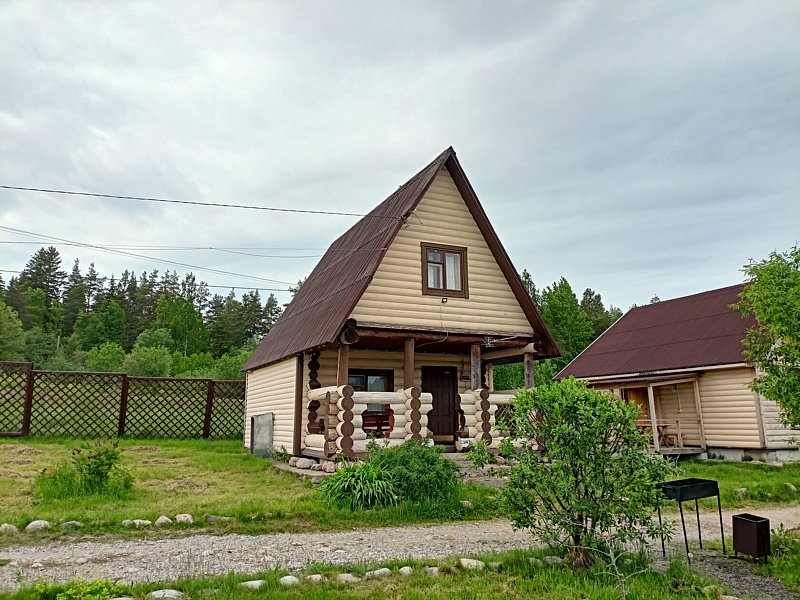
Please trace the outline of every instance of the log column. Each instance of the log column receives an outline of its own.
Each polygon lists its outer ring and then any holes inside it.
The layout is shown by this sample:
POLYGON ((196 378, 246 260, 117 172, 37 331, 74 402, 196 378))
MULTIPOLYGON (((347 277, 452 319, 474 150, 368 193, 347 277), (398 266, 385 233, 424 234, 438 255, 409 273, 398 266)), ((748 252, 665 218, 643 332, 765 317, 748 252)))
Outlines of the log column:
POLYGON ((489 391, 483 388, 474 390, 474 394, 476 399, 476 414, 478 417, 477 427, 478 431, 478 441, 484 440, 490 445, 492 441, 491 430, 491 415, 489 411, 490 407, 489 396, 489 391))
POLYGON ((472 344, 470 353, 471 363, 471 389, 476 390, 482 388, 481 375, 481 348, 480 344, 472 344))
POLYGON ((422 427, 421 422, 421 408, 422 404, 420 399, 421 395, 421 388, 414 386, 405 389, 405 394, 408 399, 406 402, 406 414, 408 419, 406 427, 406 431, 410 433, 410 439, 418 441, 422 440, 421 431, 422 427))
POLYGON ((523 354, 524 385, 526 389, 531 389, 535 387, 534 360, 534 355, 529 353, 523 354))
POLYGON ((404 341, 404 373, 403 388, 406 389, 414 386, 415 356, 415 338, 406 338, 404 341))
POLYGON ((327 406, 327 422, 325 450, 327 458, 334 458, 338 450, 336 442, 339 436, 337 429, 339 421, 339 408, 337 404, 338 394, 333 395, 329 391, 325 397, 325 403, 327 406))
POLYGON ((341 437, 339 441, 339 445, 344 455, 348 458, 355 458, 354 446, 352 436, 355 430, 353 409, 355 404, 353 398, 353 388, 348 385, 344 385, 340 390, 342 397, 339 401, 339 405, 341 408, 339 415, 341 422, 341 437))
POLYGON ((337 386, 343 386, 348 385, 349 355, 349 345, 343 344, 338 347, 337 386))

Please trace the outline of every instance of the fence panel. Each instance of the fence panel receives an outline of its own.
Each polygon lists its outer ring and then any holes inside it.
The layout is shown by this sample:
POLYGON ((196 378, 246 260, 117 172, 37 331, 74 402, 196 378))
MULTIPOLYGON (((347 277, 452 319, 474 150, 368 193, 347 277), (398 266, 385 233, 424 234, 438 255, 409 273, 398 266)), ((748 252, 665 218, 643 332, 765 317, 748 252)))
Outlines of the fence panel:
POLYGON ((30 363, 18 362, 1 362, 0 367, 0 436, 14 436, 23 434, 25 410, 25 402, 27 394, 28 379, 31 368, 30 363))
POLYGON ((56 372, 34 371, 33 397, 30 434, 42 436, 80 437, 112 437, 117 434, 123 378, 123 374, 56 372))
POLYGON ((210 432, 210 439, 232 439, 241 438, 243 434, 245 409, 245 388, 244 381, 215 381, 214 386, 214 396, 210 432))
POLYGON ((138 377, 129 377, 129 383, 125 435, 129 437, 146 438, 202 438, 208 387, 207 380, 199 379, 146 378, 138 377))

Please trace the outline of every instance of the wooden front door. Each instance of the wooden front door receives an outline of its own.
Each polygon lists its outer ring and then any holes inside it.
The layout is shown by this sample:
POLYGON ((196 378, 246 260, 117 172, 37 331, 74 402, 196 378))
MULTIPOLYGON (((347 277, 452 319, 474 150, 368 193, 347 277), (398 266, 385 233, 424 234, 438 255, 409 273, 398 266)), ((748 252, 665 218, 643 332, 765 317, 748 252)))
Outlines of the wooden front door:
POLYGON ((455 367, 422 367, 422 391, 431 393, 433 398, 432 403, 432 409, 428 414, 428 428, 433 435, 434 441, 439 442, 451 443, 455 440, 456 424, 457 382, 457 371, 455 367))

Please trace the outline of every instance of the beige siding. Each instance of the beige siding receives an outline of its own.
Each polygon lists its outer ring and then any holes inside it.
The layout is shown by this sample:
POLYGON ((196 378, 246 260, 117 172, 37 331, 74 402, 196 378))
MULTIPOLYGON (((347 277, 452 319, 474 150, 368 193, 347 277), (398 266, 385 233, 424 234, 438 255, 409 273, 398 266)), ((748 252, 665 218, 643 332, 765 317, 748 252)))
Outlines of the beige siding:
POLYGON ((711 447, 744 448, 760 448, 759 420, 755 395, 748 386, 753 376, 753 370, 748 367, 714 370, 704 372, 699 379, 700 398, 707 446, 711 447))
POLYGON ((770 449, 775 449, 796 448, 800 437, 800 431, 788 428, 783 425, 780 416, 781 411, 777 404, 773 401, 759 397, 765 436, 766 446, 770 449))
MULTIPOLYGON (((402 352, 392 352, 361 350, 350 350, 349 369, 371 369, 394 370, 394 389, 403 389, 410 387, 403 381, 404 373, 404 360, 402 352)), ((469 357, 449 354, 428 354, 417 352, 415 356, 415 380, 412 385, 421 385, 421 366, 452 366, 456 367, 459 380, 459 392, 467 391, 469 387, 469 382, 461 381, 460 376, 470 373, 470 364, 469 357)), ((320 357, 320 367, 318 379, 322 386, 336 385, 337 365, 337 353, 334 349, 322 353, 320 357)), ((304 375, 305 388, 308 389, 308 373, 306 368, 304 375)))
POLYGON ((677 436, 678 428, 676 421, 680 421, 680 432, 683 438, 683 446, 700 446, 702 441, 700 431, 700 421, 696 406, 693 382, 673 385, 657 386, 653 387, 655 401, 657 422, 666 422, 672 425, 666 432, 677 436))
POLYGON ((297 365, 297 357, 291 357, 279 362, 253 371, 248 374, 246 392, 246 412, 244 442, 249 445, 250 433, 250 416, 270 412, 274 414, 274 429, 273 444, 276 449, 284 448, 291 453, 293 445, 295 390, 295 381, 297 365))
POLYGON ((519 305, 511 289, 446 168, 443 168, 417 207, 416 216, 410 218, 406 227, 400 231, 387 252, 372 281, 351 315, 361 323, 419 326, 441 330, 462 330, 507 333, 532 333, 532 328, 519 305), (469 298, 449 298, 445 305, 439 296, 422 295, 421 242, 467 247, 468 283, 469 298))

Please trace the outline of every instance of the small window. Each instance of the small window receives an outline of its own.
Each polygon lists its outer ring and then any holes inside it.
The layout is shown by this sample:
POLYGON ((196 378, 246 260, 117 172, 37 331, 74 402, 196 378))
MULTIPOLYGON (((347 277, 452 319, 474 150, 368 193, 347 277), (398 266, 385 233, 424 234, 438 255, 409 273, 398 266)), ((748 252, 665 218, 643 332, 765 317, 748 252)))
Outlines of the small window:
POLYGON ((468 297, 467 280, 467 249, 462 247, 456 247, 426 244, 422 243, 423 281, 423 294, 437 296, 468 297))
MULTIPOLYGON (((369 370, 348 370, 348 384, 352 386, 355 391, 385 392, 393 390, 393 371, 369 370)), ((375 404, 367 404, 367 409, 362 415, 362 429, 369 434, 380 437, 389 431, 389 405, 375 404)))

